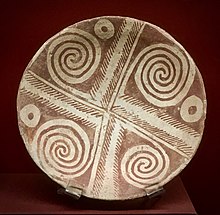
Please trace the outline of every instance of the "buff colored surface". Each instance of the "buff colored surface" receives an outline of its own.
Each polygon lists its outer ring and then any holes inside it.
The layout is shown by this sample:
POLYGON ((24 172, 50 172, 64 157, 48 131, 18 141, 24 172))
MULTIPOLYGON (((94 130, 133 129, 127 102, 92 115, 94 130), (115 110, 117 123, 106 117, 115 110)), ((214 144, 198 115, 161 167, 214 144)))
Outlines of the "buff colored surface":
POLYGON ((165 184, 181 172, 195 154, 202 137, 206 112, 206 100, 203 82, 198 69, 186 50, 167 33, 158 27, 149 23, 130 18, 120 17, 100 17, 80 22, 66 28, 47 41, 34 56, 24 72, 18 92, 17 105, 19 128, 28 152, 39 167, 50 177, 64 187, 71 186, 82 190, 82 195, 97 199, 114 200, 130 199, 140 197, 152 192, 165 184))

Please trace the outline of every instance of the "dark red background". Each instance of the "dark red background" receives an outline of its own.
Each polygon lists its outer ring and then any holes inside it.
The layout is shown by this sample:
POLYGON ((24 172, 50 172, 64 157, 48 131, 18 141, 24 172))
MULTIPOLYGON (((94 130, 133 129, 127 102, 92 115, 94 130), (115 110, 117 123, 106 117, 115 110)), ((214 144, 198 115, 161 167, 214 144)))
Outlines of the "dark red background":
POLYGON ((71 1, 67 0, 63 1, 53 0, 41 1, 0 1, 0 51, 1 55, 0 80, 0 93, 1 97, 0 114, 0 130, 1 134, 0 161, 0 173, 32 173, 41 172, 36 166, 28 154, 19 133, 17 124, 16 107, 16 97, 19 83, 24 69, 35 53, 46 40, 62 29, 72 24, 85 19, 105 15, 118 15, 131 17, 150 22, 159 26, 171 34, 176 40, 182 44, 194 59, 203 77, 206 89, 208 104, 208 110, 204 135, 200 147, 192 161, 181 174, 182 179, 198 213, 201 214, 219 214, 217 211, 219 202, 220 182, 219 172, 220 154, 219 128, 220 119, 219 115, 220 109, 220 71, 219 67, 220 59, 220 1, 183 0, 175 1, 152 1, 138 1, 140 0, 130 1, 119 0, 99 1, 80 0, 71 1))

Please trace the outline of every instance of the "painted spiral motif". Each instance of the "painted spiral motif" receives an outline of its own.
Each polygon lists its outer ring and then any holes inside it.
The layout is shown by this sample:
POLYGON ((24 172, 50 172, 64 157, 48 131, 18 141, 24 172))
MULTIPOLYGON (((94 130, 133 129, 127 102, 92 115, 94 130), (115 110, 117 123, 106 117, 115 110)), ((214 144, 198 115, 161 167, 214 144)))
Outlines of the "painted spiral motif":
POLYGON ((195 70, 194 66, 188 58, 190 57, 173 46, 171 46, 164 44, 155 44, 148 47, 141 51, 134 62, 136 70, 135 76, 135 80, 138 87, 141 92, 145 97, 148 101, 157 106, 162 107, 175 105, 179 102, 185 97, 191 86, 193 82, 195 74, 195 70))
POLYGON ((147 145, 139 145, 131 148, 127 151, 123 157, 121 164, 122 175, 127 182, 137 187, 142 188, 143 188, 152 183, 156 183, 160 181, 165 175, 166 174, 169 167, 169 159, 166 153, 161 149, 159 151, 159 148, 155 149, 147 145))
POLYGON ((67 84, 76 84, 81 83, 87 80, 95 71, 99 63, 101 55, 101 49, 99 44, 97 40, 94 36, 87 32, 83 31, 79 29, 74 29, 71 31, 69 31, 53 40, 48 50, 47 61, 49 72, 53 80, 59 84, 59 85, 64 86, 67 84))
POLYGON ((67 175, 71 175, 71 177, 77 177, 81 175, 85 172, 88 167, 88 163, 90 151, 90 145, 88 137, 84 130, 77 124, 72 121, 68 120, 60 119, 57 119, 48 121, 39 127, 34 138, 32 151, 36 153, 34 157, 39 165, 45 170, 58 178, 61 178, 67 175))

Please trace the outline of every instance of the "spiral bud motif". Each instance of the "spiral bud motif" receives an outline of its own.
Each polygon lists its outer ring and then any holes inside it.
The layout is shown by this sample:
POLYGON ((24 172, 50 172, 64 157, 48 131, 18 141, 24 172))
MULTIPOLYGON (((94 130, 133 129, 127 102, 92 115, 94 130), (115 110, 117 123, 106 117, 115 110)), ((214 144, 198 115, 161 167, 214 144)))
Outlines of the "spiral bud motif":
POLYGON ((142 188, 143 188, 152 183, 156 183, 160 181, 161 181, 167 172, 167 171, 169 167, 169 158, 165 152, 162 148, 158 148, 156 149, 151 147, 147 145, 139 145, 133 147, 129 149, 128 150, 123 157, 121 164, 122 175, 127 182, 137 187, 142 188))
POLYGON ((189 90, 193 82, 195 74, 195 67, 192 62, 188 59, 189 57, 188 55, 174 46, 170 46, 165 44, 155 44, 146 48, 140 52, 136 59, 134 63, 135 72, 135 80, 138 87, 141 92, 149 102, 155 105, 160 107, 171 106, 175 105, 179 102, 185 97, 189 90))
POLYGON ((71 175, 71 177, 77 177, 81 175, 85 172, 88 167, 88 163, 90 151, 89 139, 87 135, 83 129, 79 125, 74 122, 70 120, 58 119, 48 121, 42 125, 37 131, 35 136, 33 140, 32 149, 33 152, 37 152, 35 158, 37 163, 46 171, 51 173, 58 178, 60 178, 66 175, 71 175))
POLYGON ((48 49, 47 61, 49 72, 53 80, 62 86, 75 84, 81 83, 85 81, 92 76, 92 75, 96 70, 100 60, 101 54, 101 49, 99 44, 97 40, 94 36, 87 32, 75 28, 71 32, 70 30, 64 34, 54 39, 48 49))

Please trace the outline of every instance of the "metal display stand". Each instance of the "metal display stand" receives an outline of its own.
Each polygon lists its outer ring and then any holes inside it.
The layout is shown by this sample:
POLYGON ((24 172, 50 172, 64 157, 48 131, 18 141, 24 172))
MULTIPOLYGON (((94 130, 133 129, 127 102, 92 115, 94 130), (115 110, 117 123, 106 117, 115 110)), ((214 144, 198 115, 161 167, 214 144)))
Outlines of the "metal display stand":
POLYGON ((105 201, 86 198, 79 189, 70 186, 66 189, 62 188, 56 183, 43 174, 1 174, 0 177, 1 190, 0 195, 0 214, 24 214, 70 214, 192 214, 197 214, 190 199, 185 189, 180 177, 175 178, 169 183, 164 186, 165 189, 160 188, 156 192, 149 194, 144 197, 131 200, 119 201, 105 201))
POLYGON ((125 200, 110 200, 112 201, 106 200, 101 200, 93 199, 85 197, 82 195, 83 191, 82 190, 72 186, 69 184, 67 185, 70 185, 65 188, 62 187, 57 189, 57 194, 69 197, 76 201, 81 201, 82 204, 85 205, 85 209, 94 209, 98 204, 100 209, 109 210, 109 209, 113 210, 126 209, 132 209, 137 208, 141 206, 147 208, 149 208, 165 194, 165 190, 162 186, 155 191, 150 193, 143 197, 135 199, 125 200))

